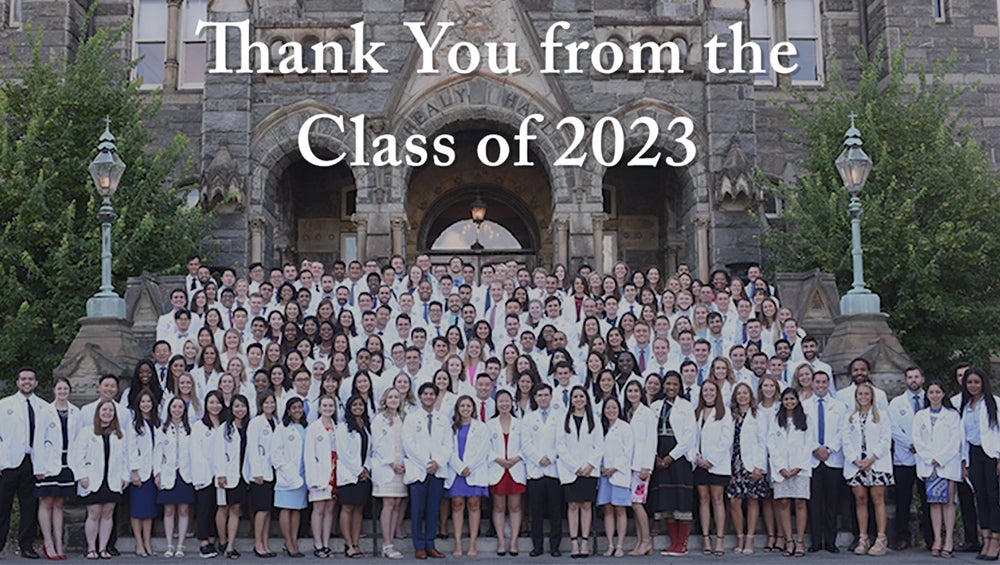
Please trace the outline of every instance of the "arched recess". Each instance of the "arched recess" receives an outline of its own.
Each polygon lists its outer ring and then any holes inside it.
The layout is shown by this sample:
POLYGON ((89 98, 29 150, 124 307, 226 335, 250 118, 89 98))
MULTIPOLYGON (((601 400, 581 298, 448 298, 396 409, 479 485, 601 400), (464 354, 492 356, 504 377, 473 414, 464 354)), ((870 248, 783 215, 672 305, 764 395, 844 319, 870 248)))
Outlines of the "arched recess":
MULTIPOLYGON (((605 265, 609 266, 608 260, 623 260, 642 269, 653 265, 672 273, 679 263, 696 264, 695 231, 691 223, 698 209, 707 209, 709 197, 706 166, 707 136, 693 116, 676 107, 656 100, 645 99, 620 109, 612 114, 625 125, 624 158, 615 167, 606 167, 590 159, 584 174, 601 187, 601 200, 607 217, 604 234, 605 265), (657 124, 659 131, 646 155, 661 153, 657 167, 629 167, 628 163, 649 141, 649 132, 645 127, 629 128, 639 116, 651 117, 657 124), (669 123, 677 117, 687 117, 696 125, 690 138, 697 153, 691 163, 684 167, 672 167, 664 161, 668 154, 678 161, 684 160, 686 148, 676 139, 683 130, 679 125, 670 130, 669 123)), ((611 155, 613 140, 610 128, 606 128, 602 144, 606 155, 611 155)))
POLYGON ((311 116, 321 113, 344 115, 337 110, 312 100, 306 100, 292 104, 272 113, 258 124, 251 139, 251 153, 254 157, 251 175, 250 200, 250 217, 264 219, 263 243, 264 259, 274 262, 293 260, 303 257, 331 259, 341 255, 341 239, 354 230, 348 214, 358 201, 373 194, 376 178, 370 168, 348 166, 354 157, 353 147, 344 141, 353 138, 354 133, 347 121, 344 133, 330 120, 318 120, 307 136, 311 147, 320 158, 329 159, 337 155, 344 155, 342 162, 334 167, 318 167, 305 161, 298 146, 298 136, 303 123, 311 116))
MULTIPOLYGON (((488 184, 474 184, 461 187, 444 194, 428 208, 418 231, 418 251, 423 252, 432 250, 433 243, 443 231, 457 221, 470 218, 470 203, 478 198, 485 203, 489 220, 506 228, 517 241, 521 249, 527 253, 537 253, 541 245, 540 229, 534 213, 518 195, 499 186, 488 184)), ((512 251, 518 248, 507 248, 512 251)))
MULTIPOLYGON (((536 164, 544 168, 552 194, 552 202, 570 202, 576 184, 575 169, 568 167, 551 167, 552 163, 567 150, 569 139, 554 126, 566 111, 520 87, 515 81, 503 81, 486 74, 473 73, 448 77, 406 106, 392 111, 387 115, 394 116, 388 130, 400 140, 417 133, 431 139, 439 134, 463 128, 465 123, 493 123, 504 133, 517 132, 522 122, 528 115, 537 114, 542 116, 543 122, 530 125, 527 132, 537 137, 529 142, 536 164)), ((407 204, 407 193, 415 168, 403 166, 389 171, 386 179, 392 199, 407 204)), ((517 159, 516 146, 512 145, 511 163, 517 159)))

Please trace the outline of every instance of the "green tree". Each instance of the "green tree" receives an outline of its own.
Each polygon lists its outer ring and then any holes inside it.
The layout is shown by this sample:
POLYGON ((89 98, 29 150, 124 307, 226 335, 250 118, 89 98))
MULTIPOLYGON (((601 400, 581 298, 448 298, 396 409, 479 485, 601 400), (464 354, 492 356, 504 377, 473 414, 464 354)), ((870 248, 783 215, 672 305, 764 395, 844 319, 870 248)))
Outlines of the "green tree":
POLYGON ((774 193, 784 200, 787 229, 767 231, 763 239, 771 265, 778 271, 801 271, 817 267, 835 274, 841 291, 847 291, 852 281, 848 195, 833 163, 840 152, 850 113, 856 112, 865 150, 875 163, 863 192, 862 235, 866 283, 882 297, 882 310, 890 315, 889 322, 912 358, 937 377, 958 358, 987 364, 991 353, 1000 350, 1000 297, 998 286, 1000 239, 995 235, 1000 223, 1000 178, 992 171, 986 154, 960 125, 960 100, 971 88, 956 88, 943 80, 953 61, 937 65, 932 71, 904 60, 901 49, 890 58, 887 72, 882 47, 869 59, 859 52, 860 82, 850 86, 835 72, 826 93, 817 95, 793 91, 794 100, 786 104, 806 153, 802 166, 804 173, 795 186, 777 186, 774 193))
POLYGON ((0 245, 0 375, 9 380, 18 366, 32 363, 46 376, 57 364, 78 330, 78 319, 85 315, 85 301, 95 293, 100 283, 100 225, 96 217, 100 202, 87 169, 108 115, 121 157, 128 166, 112 202, 119 216, 113 227, 113 279, 120 294, 124 292, 126 278, 146 270, 159 273, 180 273, 187 255, 197 250, 207 228, 207 219, 200 211, 187 208, 170 179, 184 178, 191 161, 186 142, 181 136, 168 140, 151 140, 147 128, 160 103, 157 95, 139 92, 139 83, 130 78, 134 63, 122 58, 120 43, 124 31, 101 31, 84 40, 71 60, 43 60, 40 34, 32 33, 32 60, 12 62, 15 79, 0 86, 0 245))

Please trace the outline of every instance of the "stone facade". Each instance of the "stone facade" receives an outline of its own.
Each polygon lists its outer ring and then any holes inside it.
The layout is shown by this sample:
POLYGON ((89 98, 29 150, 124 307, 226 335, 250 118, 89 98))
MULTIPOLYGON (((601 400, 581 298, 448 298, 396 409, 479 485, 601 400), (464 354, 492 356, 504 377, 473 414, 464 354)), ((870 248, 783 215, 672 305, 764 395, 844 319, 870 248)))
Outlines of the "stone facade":
MULTIPOLYGON (((337 41, 350 49, 353 23, 364 20, 366 40, 385 42, 378 59, 390 72, 364 75, 204 74, 204 88, 184 89, 177 79, 177 55, 168 48, 162 110, 155 127, 165 139, 178 132, 188 135, 201 161, 201 205, 215 211, 217 222, 207 249, 215 265, 245 264, 256 259, 268 264, 305 258, 384 258, 395 252, 411 255, 431 249, 436 232, 462 207, 462 198, 486 197, 493 215, 516 222, 522 258, 530 264, 592 264, 607 269, 614 260, 658 265, 670 272, 683 261, 704 277, 719 266, 739 272, 762 257, 755 236, 761 228, 749 213, 766 209, 747 176, 756 167, 773 179, 795 180, 799 150, 786 139, 789 118, 773 104, 783 96, 774 85, 755 83, 751 76, 707 74, 700 45, 714 34, 731 43, 730 25, 749 21, 747 0, 507 0, 210 0, 206 18, 218 22, 250 21, 252 39, 269 45, 278 41, 337 41), (387 132, 397 135, 452 133, 460 140, 457 163, 450 168, 346 166, 321 169, 303 163, 296 140, 304 120, 319 113, 366 116, 365 140, 387 132), (582 169, 549 165, 568 147, 569 135, 554 126, 564 116, 580 116, 591 130, 601 116, 616 116, 627 126, 636 116, 652 117, 660 127, 655 149, 677 154, 679 128, 666 127, 678 115, 694 119, 698 158, 685 168, 604 168, 590 158, 582 169), (638 78, 625 74, 542 75, 539 45, 545 30, 560 19, 570 23, 566 41, 675 41, 691 47, 683 59, 684 74, 638 78), (460 41, 518 42, 520 75, 417 73, 418 51, 402 23, 456 21, 444 47, 460 41), (530 148, 534 167, 489 169, 478 164, 470 147, 483 134, 513 135, 525 116, 537 113, 546 118, 530 148)), ((932 0, 817 0, 821 79, 835 63, 849 80, 857 75, 851 46, 859 42, 872 48, 882 38, 896 51, 911 37, 906 55, 914 60, 941 61, 954 51, 959 64, 949 81, 981 84, 965 98, 967 120, 997 163, 1000 158, 1000 64, 998 7, 993 0, 944 0, 944 17, 937 21, 932 0)), ((0 43, 23 45, 28 21, 42 29, 45 55, 72 54, 82 34, 89 0, 23 1, 21 21, 0 26, 0 43)), ((317 151, 354 158, 351 129, 342 134, 327 120, 311 131, 310 142, 317 151)), ((97 7, 91 27, 117 26, 135 16, 138 0, 103 0, 97 7)), ((626 136, 630 156, 646 141, 640 127, 626 136)), ((785 21, 784 0, 770 0, 776 29, 785 21)), ((168 0, 169 20, 175 22, 187 0, 168 0)), ((208 65, 213 65, 216 39, 208 33, 208 65)), ((235 34, 230 36, 229 60, 239 60, 235 34)), ((557 66, 566 68, 565 51, 558 51, 557 66)), ((15 0, 0 0, 5 15, 15 0)), ((121 49, 133 52, 130 40, 121 49)))

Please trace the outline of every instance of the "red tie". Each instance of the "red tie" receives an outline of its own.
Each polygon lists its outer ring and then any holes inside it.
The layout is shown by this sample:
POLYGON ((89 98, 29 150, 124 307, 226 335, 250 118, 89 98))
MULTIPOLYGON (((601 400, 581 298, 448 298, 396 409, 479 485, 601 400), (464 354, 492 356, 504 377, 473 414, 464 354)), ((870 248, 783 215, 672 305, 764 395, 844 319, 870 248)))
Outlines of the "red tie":
POLYGON ((487 421, 486 416, 486 411, 485 400, 481 401, 481 421, 485 422, 487 421))

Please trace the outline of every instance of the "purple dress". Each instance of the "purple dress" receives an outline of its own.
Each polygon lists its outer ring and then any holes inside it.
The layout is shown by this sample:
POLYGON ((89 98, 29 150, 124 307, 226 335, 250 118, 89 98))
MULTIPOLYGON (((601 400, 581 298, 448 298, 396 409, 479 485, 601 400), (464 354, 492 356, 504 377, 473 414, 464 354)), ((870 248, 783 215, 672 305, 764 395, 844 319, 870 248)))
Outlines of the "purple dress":
MULTIPOLYGON (((471 486, 467 484, 465 477, 457 476, 448 492, 448 497, 478 497, 489 496, 489 491, 488 487, 471 486)), ((458 449, 460 458, 464 458, 467 440, 471 424, 466 424, 459 429, 458 436, 458 449)))

